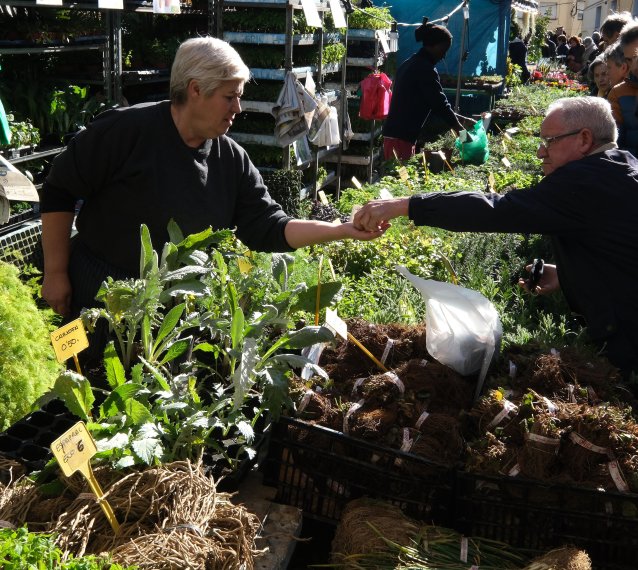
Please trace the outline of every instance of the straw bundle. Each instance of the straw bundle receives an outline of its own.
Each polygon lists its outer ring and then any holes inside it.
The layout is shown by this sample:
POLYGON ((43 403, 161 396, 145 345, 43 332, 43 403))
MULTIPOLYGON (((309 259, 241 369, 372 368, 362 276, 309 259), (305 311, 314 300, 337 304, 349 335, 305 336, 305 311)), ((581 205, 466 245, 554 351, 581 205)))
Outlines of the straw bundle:
POLYGON ((587 553, 569 545, 561 548, 551 551, 535 559, 522 570, 591 570, 592 566, 591 561, 587 553))

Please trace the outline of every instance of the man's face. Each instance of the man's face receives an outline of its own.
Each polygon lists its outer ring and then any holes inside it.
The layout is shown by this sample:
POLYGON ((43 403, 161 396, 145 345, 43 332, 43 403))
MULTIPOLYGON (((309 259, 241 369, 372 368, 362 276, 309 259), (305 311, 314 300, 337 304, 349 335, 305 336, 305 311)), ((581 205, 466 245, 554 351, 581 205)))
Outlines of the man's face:
POLYGON ((625 45, 623 49, 626 63, 628 64, 630 73, 635 76, 638 76, 638 38, 632 42, 625 45))
POLYGON ((619 34, 619 32, 601 32, 601 38, 605 43, 605 45, 609 46, 613 44, 618 38, 619 34))
POLYGON ((607 71, 610 88, 622 82, 626 77, 628 73, 628 67, 626 63, 619 65, 615 62, 610 59, 607 62, 607 71))
POLYGON ((537 157, 542 160, 542 165, 543 173, 547 176, 560 167, 572 161, 582 158, 583 154, 579 142, 579 135, 582 130, 576 130, 571 126, 564 123, 561 118, 561 112, 558 110, 549 114, 542 123, 540 131, 541 137, 550 139, 553 137, 560 137, 550 141, 545 145, 540 143, 537 153, 537 157))

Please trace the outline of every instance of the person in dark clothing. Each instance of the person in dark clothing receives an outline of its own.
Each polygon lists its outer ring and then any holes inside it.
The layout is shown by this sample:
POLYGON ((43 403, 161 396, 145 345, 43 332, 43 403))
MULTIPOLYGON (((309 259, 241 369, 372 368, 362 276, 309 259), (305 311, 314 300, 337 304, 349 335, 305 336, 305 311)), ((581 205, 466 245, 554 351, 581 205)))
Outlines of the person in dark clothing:
POLYGON ((519 35, 509 42, 509 56, 512 64, 518 65, 521 69, 521 76, 520 78, 522 83, 527 83, 531 75, 527 67, 527 47, 519 35))
POLYGON ((541 47, 542 57, 551 59, 555 59, 556 55, 556 44, 552 39, 550 34, 548 33, 545 38, 544 44, 541 47))
POLYGON ((560 62, 564 62, 566 58, 569 51, 569 47, 567 44, 567 39, 565 35, 561 35, 557 37, 556 57, 560 62))
POLYGON ((537 155, 543 162, 544 179, 528 189, 514 190, 504 194, 473 192, 434 193, 403 198, 371 201, 356 213, 354 222, 362 230, 387 229, 390 219, 406 215, 418 225, 427 225, 458 231, 542 233, 550 236, 556 265, 548 264, 534 293, 547 294, 561 289, 572 310, 585 318, 591 339, 601 348, 603 354, 627 376, 638 369, 638 297, 635 293, 635 285, 638 280, 638 160, 631 153, 617 149, 617 131, 609 103, 600 97, 561 98, 550 105, 541 127, 541 140, 537 155))
POLYGON ((396 73, 393 84, 393 93, 389 113, 383 125, 384 155, 386 160, 393 159, 395 152, 399 159, 408 159, 416 153, 416 143, 421 129, 431 113, 439 115, 449 127, 458 133, 463 127, 461 121, 472 124, 472 120, 456 114, 449 103, 441 85, 438 73, 435 67, 436 63, 444 58, 451 45, 452 37, 448 30, 440 25, 424 24, 415 30, 415 38, 423 44, 422 48, 401 64, 396 73))
POLYGON ((347 238, 370 239, 380 234, 357 230, 352 223, 337 225, 316 221, 291 219, 270 196, 259 173, 244 150, 226 135, 236 114, 241 113, 240 98, 250 73, 237 52, 226 42, 209 36, 186 40, 178 49, 171 72, 169 100, 105 112, 75 137, 55 160, 43 188, 41 207, 43 228, 44 272, 42 296, 57 313, 68 318, 78 315, 81 308, 96 306, 95 295, 106 276, 120 279, 139 276, 140 225, 147 224, 155 247, 158 251, 169 240, 167 225, 172 218, 186 235, 208 229, 236 228, 238 238, 251 249, 262 251, 288 251, 311 244, 347 238), (79 199, 84 200, 75 224, 78 232, 72 247, 70 238, 75 205, 79 199))

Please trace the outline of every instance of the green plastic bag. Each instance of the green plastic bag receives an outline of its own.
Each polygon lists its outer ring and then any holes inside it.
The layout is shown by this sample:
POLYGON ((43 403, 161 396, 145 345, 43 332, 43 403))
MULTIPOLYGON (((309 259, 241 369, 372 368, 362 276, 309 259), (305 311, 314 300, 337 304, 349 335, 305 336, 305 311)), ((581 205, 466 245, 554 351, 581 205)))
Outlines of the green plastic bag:
POLYGON ((459 151, 463 162, 467 163, 480 165, 486 162, 489 157, 489 147, 487 135, 482 120, 478 120, 472 129, 467 131, 467 136, 458 137, 455 142, 456 147, 459 151), (464 143, 460 138, 465 138, 464 143))

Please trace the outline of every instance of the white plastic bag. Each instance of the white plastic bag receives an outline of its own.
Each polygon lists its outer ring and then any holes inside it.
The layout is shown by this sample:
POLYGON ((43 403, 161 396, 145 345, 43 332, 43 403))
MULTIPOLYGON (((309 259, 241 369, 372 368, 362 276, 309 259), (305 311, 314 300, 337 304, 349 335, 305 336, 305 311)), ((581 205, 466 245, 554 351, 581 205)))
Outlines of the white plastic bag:
POLYGON ((432 357, 463 375, 467 375, 479 372, 476 398, 479 395, 492 358, 499 347, 502 334, 502 326, 497 312, 493 304, 479 292, 456 285, 421 278, 410 273, 405 267, 397 266, 397 270, 410 281, 426 300, 426 348, 432 357))

